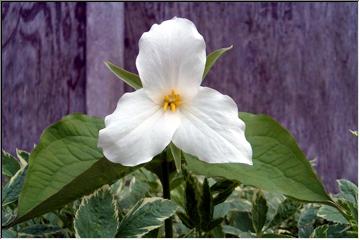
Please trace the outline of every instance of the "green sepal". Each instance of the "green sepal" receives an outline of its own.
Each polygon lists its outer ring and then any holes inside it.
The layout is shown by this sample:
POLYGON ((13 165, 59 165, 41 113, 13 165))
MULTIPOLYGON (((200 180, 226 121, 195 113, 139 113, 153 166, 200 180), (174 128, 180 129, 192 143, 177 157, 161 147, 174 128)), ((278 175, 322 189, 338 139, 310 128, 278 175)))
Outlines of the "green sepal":
POLYGON ((105 64, 110 70, 112 72, 119 78, 127 84, 135 89, 139 89, 142 88, 142 84, 140 79, 138 75, 128 71, 118 66, 117 66, 109 61, 104 61, 105 64))

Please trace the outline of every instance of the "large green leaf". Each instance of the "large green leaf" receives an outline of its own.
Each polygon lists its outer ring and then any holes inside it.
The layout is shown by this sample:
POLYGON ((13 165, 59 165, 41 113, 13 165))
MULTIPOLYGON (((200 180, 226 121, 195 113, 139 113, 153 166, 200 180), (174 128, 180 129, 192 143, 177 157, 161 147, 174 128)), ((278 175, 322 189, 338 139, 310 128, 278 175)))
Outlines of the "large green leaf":
POLYGON ((14 176, 19 169, 20 169, 20 165, 16 158, 7 152, 3 150, 2 151, 1 157, 2 167, 2 174, 6 176, 10 177, 14 176))
POLYGON ((329 203, 331 200, 309 163, 304 154, 298 146, 293 136, 284 128, 278 123, 270 117, 265 115, 256 115, 248 113, 240 113, 240 118, 246 123, 246 137, 253 149, 253 166, 242 164, 231 163, 217 164, 210 164, 199 160, 194 156, 184 153, 189 169, 198 174, 213 177, 222 177, 233 180, 239 181, 244 184, 251 185, 269 191, 281 193, 300 200, 314 202, 320 202, 329 203))
POLYGON ((169 200, 164 199, 156 197, 152 198, 145 198, 137 203, 135 205, 122 220, 119 226, 117 237, 121 238, 126 237, 138 238, 143 236, 147 233, 159 227, 163 224, 164 220, 172 216, 175 212, 177 208, 176 204, 169 200))
POLYGON ((76 214, 74 221, 74 225, 76 237, 87 238, 111 238, 115 237, 117 231, 118 225, 118 211, 116 201, 111 192, 110 191, 108 186, 106 186, 97 191, 91 195, 83 198, 80 206, 76 214))
POLYGON ((231 49, 232 49, 233 46, 231 45, 230 47, 218 49, 212 52, 207 56, 206 63, 204 71, 203 76, 202 78, 204 79, 210 70, 219 58, 225 53, 231 49))
POLYGON ((138 75, 123 69, 120 67, 113 64, 109 61, 106 61, 105 64, 110 70, 112 72, 119 78, 130 86, 136 89, 142 88, 142 84, 140 79, 138 75))
POLYGON ((19 198, 19 202, 18 217, 12 224, 20 222, 58 208, 82 196, 90 193, 103 185, 108 184, 125 175, 135 169, 112 163, 105 159, 102 154, 101 150, 97 148, 98 131, 105 126, 102 119, 79 114, 74 114, 65 117, 45 130, 42 135, 39 143, 30 155, 29 166, 23 189, 19 198))

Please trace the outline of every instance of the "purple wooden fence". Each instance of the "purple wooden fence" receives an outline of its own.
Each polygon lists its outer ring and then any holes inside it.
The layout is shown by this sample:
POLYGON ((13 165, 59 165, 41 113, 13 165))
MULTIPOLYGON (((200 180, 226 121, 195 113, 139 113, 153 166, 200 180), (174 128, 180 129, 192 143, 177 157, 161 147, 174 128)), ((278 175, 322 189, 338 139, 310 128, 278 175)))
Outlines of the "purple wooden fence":
POLYGON ((110 74, 102 63, 107 59, 135 72, 135 60, 138 50, 138 40, 143 32, 148 30, 152 24, 177 16, 191 19, 205 38, 208 52, 234 44, 233 50, 220 60, 209 74, 204 84, 213 87, 235 99, 240 111, 269 114, 286 126, 294 135, 310 159, 317 158, 317 170, 330 191, 335 191, 335 180, 343 177, 357 182, 357 140, 347 129, 357 129, 357 3, 136 3, 2 3, 2 140, 4 149, 14 153, 16 147, 30 150, 38 140, 42 130, 51 123, 72 112, 84 112, 92 115, 105 116, 113 111, 119 97, 130 89, 110 74))

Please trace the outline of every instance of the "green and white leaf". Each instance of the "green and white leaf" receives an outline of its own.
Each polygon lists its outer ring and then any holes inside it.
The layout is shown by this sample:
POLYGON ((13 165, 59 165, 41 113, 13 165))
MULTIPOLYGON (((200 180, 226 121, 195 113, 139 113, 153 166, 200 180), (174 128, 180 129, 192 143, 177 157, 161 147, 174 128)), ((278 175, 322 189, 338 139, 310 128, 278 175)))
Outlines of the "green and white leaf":
POLYGON ((18 170, 18 171, 10 180, 5 186, 2 191, 2 207, 3 207, 18 200, 19 196, 20 193, 23 187, 24 182, 27 170, 26 166, 18 170))
POLYGON ((270 221, 274 218, 281 204, 286 198, 283 194, 276 193, 272 192, 264 192, 264 196, 267 202, 268 207, 267 216, 267 220, 270 221))
POLYGON ((253 166, 242 164, 233 163, 217 164, 211 164, 201 161, 194 156, 184 153, 188 168, 196 174, 203 175, 209 177, 222 177, 273 192, 281 193, 303 201, 320 202, 327 203, 332 201, 303 153, 297 144, 293 136, 283 127, 269 116, 244 113, 240 113, 240 118, 245 122, 246 126, 245 134, 253 149, 253 166))
POLYGON ((131 208, 132 208, 134 204, 146 196, 150 189, 150 186, 146 183, 142 181, 139 181, 136 177, 132 177, 126 180, 129 182, 125 185, 129 185, 126 187, 124 186, 121 192, 117 196, 120 209, 123 210, 127 211, 131 208))
POLYGON ((302 209, 302 210, 300 214, 298 224, 297 222, 298 232, 298 237, 301 238, 309 238, 314 228, 314 224, 316 220, 318 209, 309 205, 302 209))
POLYGON ((119 226, 117 237, 129 237, 136 238, 144 236, 147 233, 163 225, 164 221, 168 218, 175 214, 177 208, 176 204, 169 200, 164 199, 155 197, 153 198, 146 198, 138 202, 127 214, 122 220, 119 226))
POLYGON ((103 119, 79 114, 73 114, 65 117, 45 130, 41 136, 39 143, 31 153, 29 161, 28 173, 25 179, 24 186, 19 198, 18 218, 11 224, 15 224, 40 215, 63 206, 68 203, 73 201, 78 198, 91 193, 96 189, 106 184, 110 184, 116 180, 136 169, 136 167, 131 168, 110 162, 104 158, 101 150, 97 148, 98 134, 99 130, 104 127, 104 123, 103 119))
POLYGON ((348 222, 342 214, 335 208, 330 206, 324 205, 325 206, 321 206, 317 214, 317 216, 332 222, 344 224, 347 224, 348 222))
POLYGON ((2 226, 4 226, 11 222, 16 216, 15 215, 14 211, 8 206, 2 206, 1 211, 2 211, 1 214, 1 222, 2 226))
POLYGON ((16 149, 16 154, 19 160, 22 167, 26 166, 28 164, 30 156, 30 153, 26 151, 20 149, 16 149))
POLYGON ((27 227, 20 229, 18 233, 19 237, 46 237, 49 235, 55 234, 60 232, 63 231, 60 227, 55 225, 41 224, 34 224, 36 225, 31 225, 27 227))
POLYGON ((83 198, 79 208, 76 213, 74 221, 74 226, 76 237, 87 238, 112 238, 116 235, 118 227, 118 223, 119 219, 117 205, 116 201, 110 191, 108 186, 105 186, 91 195, 83 198))
POLYGON ((345 198, 348 201, 354 204, 357 204, 358 202, 358 187, 353 183, 345 179, 336 180, 339 187, 340 191, 339 197, 345 198))
POLYGON ((297 211, 300 207, 302 205, 298 202, 288 198, 286 198, 279 206, 276 214, 269 224, 269 226, 276 226, 281 224, 285 221, 293 216, 297 211))
POLYGON ((20 165, 16 158, 14 157, 9 153, 3 150, 2 151, 1 157, 2 167, 2 174, 8 177, 13 177, 20 168, 20 165))
POLYGON ((355 136, 357 137, 358 135, 358 131, 353 130, 349 129, 350 133, 355 136))
POLYGON ((327 224, 319 226, 317 228, 316 227, 310 237, 315 238, 332 238, 347 237, 346 232, 349 228, 350 227, 342 224, 336 224, 330 225, 327 224))

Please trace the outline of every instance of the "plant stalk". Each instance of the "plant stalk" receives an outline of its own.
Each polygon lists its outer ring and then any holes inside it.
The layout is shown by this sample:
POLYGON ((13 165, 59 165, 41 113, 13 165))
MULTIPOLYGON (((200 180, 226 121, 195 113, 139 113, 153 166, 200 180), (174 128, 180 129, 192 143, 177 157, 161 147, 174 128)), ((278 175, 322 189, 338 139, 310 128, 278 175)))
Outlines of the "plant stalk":
MULTIPOLYGON (((165 153, 164 156, 162 164, 162 180, 163 194, 163 198, 166 199, 170 199, 170 194, 169 175, 169 164, 167 160, 165 153)), ((168 238, 172 238, 173 236, 172 222, 172 218, 171 217, 165 220, 165 237, 168 238)))

